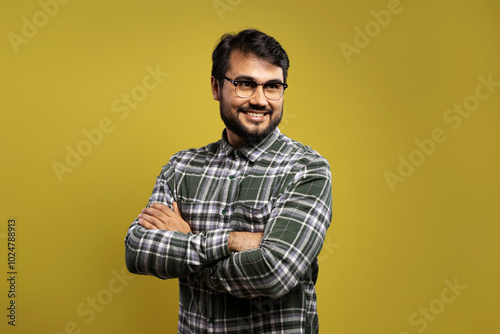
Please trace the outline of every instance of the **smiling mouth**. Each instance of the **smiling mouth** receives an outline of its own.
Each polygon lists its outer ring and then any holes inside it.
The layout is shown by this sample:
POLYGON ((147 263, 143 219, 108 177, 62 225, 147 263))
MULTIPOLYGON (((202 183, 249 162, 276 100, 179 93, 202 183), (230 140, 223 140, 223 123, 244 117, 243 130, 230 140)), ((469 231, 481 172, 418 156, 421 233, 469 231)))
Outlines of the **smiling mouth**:
POLYGON ((239 111, 243 113, 247 116, 253 119, 262 119, 267 115, 269 115, 273 112, 269 110, 256 111, 251 109, 240 109, 239 111))
POLYGON ((258 113, 252 112, 246 111, 248 112, 243 112, 247 115, 253 117, 259 117, 257 118, 263 117, 267 114, 265 113, 258 113))

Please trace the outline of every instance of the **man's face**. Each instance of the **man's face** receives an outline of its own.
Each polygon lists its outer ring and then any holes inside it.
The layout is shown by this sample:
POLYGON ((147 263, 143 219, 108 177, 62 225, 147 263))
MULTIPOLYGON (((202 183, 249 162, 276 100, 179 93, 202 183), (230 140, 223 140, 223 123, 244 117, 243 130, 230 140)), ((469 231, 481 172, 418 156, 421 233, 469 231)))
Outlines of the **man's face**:
MULTIPOLYGON (((216 79, 212 77, 212 90, 215 100, 220 101, 220 109, 221 117, 225 124, 228 137, 230 144, 236 147, 240 146, 243 142, 252 142, 259 141, 275 129, 281 120, 283 109, 283 96, 278 100, 268 100, 264 95, 262 85, 258 86, 256 90, 252 96, 247 98, 238 97, 235 92, 235 86, 230 82, 226 80, 221 90, 216 79)), ((283 82, 283 72, 281 68, 266 61, 258 58, 252 54, 246 55, 239 51, 234 51, 231 55, 229 68, 225 75, 230 79, 235 81, 242 80, 251 80, 257 83, 265 83, 271 81, 276 81, 283 82)))

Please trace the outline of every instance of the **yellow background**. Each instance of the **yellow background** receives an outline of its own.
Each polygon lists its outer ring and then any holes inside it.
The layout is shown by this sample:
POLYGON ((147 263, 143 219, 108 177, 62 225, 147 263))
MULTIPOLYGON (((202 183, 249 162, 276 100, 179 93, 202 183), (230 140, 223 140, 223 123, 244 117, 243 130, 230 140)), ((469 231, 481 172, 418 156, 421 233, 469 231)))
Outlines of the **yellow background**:
POLYGON ((177 282, 139 276, 122 284, 113 277, 124 268, 124 237, 132 220, 146 204, 160 169, 174 152, 218 140, 223 126, 210 92, 211 52, 221 34, 253 26, 273 36, 285 47, 291 60, 281 132, 316 149, 331 162, 334 192, 334 217, 320 260, 320 276, 317 286, 321 332, 342 334, 491 333, 500 332, 499 201, 500 86, 487 97, 456 130, 443 117, 448 109, 474 95, 481 76, 500 82, 500 2, 493 0, 402 0, 386 26, 377 30, 373 14, 395 5, 394 0, 342 1, 250 1, 246 0, 140 1, 75 0, 59 5, 58 11, 44 23, 40 2, 7 0, 0 3, 1 30, 1 211, 0 248, 2 277, 7 276, 7 219, 17 218, 17 327, 7 326, 7 280, 1 278, 1 333, 176 333, 178 302, 177 282), (55 161, 65 165, 67 145, 74 149, 86 138, 81 131, 97 129, 103 119, 111 120, 113 128, 71 172, 64 173, 60 182, 52 166, 55 161), (398 173, 400 155, 406 159, 418 148, 414 140, 426 140, 439 127, 447 137, 414 171, 391 189, 384 173, 398 173), (112 102, 141 85, 148 69, 157 67, 168 74, 123 120, 112 109, 112 102), (370 43, 347 57, 339 45, 355 45, 356 31, 371 27, 370 43), (40 25, 35 35, 14 48, 8 36, 23 36, 24 17, 33 24, 34 15, 40 25), (458 296, 445 289, 445 298, 455 297, 451 303, 442 303, 442 290, 455 280, 463 287, 458 296), (433 308, 432 321, 419 314, 421 308, 433 308), (88 302, 98 300, 92 320, 88 302))

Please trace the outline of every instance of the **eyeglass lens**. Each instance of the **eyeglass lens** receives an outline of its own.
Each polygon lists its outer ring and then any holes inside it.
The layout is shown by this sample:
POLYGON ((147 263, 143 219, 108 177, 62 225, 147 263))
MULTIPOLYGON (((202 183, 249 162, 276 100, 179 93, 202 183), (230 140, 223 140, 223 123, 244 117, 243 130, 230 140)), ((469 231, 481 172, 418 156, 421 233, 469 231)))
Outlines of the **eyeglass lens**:
MULTIPOLYGON (((263 85, 263 89, 265 97, 271 100, 275 100, 279 99, 283 95, 284 91, 283 85, 278 83, 267 83, 263 85)), ((254 82, 250 81, 240 81, 236 86, 236 93, 239 97, 246 98, 252 96, 257 88, 258 85, 254 82)))

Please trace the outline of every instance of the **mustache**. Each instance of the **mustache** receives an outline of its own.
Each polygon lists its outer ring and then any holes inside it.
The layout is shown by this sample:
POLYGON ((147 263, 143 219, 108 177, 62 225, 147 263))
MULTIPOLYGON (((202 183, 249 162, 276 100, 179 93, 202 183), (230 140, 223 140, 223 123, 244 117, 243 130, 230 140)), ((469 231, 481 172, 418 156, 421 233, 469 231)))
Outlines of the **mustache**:
POLYGON ((237 108, 237 112, 259 112, 264 111, 266 115, 267 114, 272 114, 274 110, 270 109, 269 109, 263 106, 264 107, 250 107, 252 108, 241 107, 237 108))

